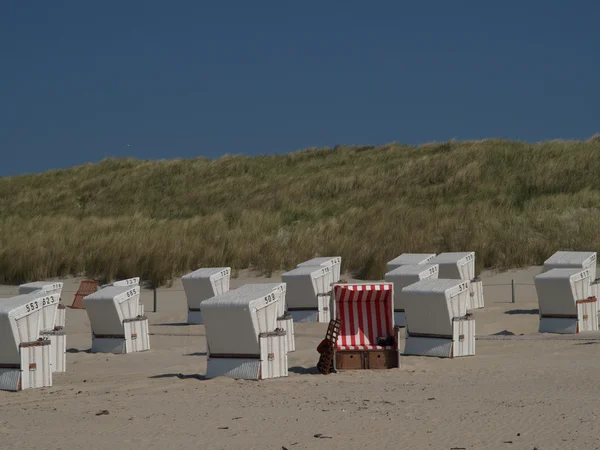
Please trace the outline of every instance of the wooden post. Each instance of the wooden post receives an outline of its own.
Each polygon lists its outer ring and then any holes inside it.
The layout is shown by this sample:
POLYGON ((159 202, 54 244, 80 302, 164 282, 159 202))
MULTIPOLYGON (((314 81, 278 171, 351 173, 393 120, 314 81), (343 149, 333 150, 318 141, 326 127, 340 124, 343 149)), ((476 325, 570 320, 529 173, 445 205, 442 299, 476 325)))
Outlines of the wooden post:
POLYGON ((515 282, 513 278, 511 281, 512 299, 511 303, 515 304, 515 282))
POLYGON ((156 314, 157 311, 157 289, 155 288, 153 288, 153 309, 156 314))

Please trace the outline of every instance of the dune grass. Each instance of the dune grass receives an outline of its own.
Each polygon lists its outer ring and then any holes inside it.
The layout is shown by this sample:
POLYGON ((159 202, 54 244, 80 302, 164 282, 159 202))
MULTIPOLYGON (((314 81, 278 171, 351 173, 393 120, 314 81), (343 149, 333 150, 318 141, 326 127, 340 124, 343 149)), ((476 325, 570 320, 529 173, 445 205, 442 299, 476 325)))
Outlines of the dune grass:
POLYGON ((62 170, 0 179, 0 282, 9 283, 80 274, 103 279, 140 276, 156 286, 199 266, 229 265, 236 269, 252 268, 265 273, 293 267, 299 262, 318 255, 342 255, 344 268, 363 278, 381 279, 387 261, 403 252, 475 251, 478 269, 519 267, 541 263, 557 249, 595 250, 600 247, 600 192, 597 185, 600 172, 600 142, 592 138, 588 141, 553 141, 536 144, 496 140, 436 143, 416 147, 393 144, 377 147, 344 147, 305 150, 285 155, 249 157, 229 155, 216 160, 202 159, 158 161, 115 159, 62 170))

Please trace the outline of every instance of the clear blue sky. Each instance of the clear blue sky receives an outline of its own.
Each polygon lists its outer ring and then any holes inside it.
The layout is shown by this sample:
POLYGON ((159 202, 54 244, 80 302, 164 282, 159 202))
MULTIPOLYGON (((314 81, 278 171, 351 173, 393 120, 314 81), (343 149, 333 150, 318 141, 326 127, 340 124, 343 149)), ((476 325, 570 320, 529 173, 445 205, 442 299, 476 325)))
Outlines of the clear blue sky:
POLYGON ((145 159, 287 152, 308 147, 341 144, 381 144, 394 141, 411 144, 437 140, 495 137, 534 141, 556 138, 584 139, 600 131, 600 2, 591 0, 451 1, 218 1, 39 1, 3 0, 0 9, 0 176, 72 166, 109 157, 132 156, 145 159))

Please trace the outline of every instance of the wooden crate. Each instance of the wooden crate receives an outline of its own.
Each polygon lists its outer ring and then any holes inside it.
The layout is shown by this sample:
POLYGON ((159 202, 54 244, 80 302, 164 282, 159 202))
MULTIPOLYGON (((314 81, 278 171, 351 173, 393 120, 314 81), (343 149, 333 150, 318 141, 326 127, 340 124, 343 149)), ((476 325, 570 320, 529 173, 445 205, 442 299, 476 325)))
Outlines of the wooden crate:
POLYGON ((335 352, 336 370, 351 370, 370 369, 374 370, 381 369, 398 368, 398 350, 338 350, 335 352))

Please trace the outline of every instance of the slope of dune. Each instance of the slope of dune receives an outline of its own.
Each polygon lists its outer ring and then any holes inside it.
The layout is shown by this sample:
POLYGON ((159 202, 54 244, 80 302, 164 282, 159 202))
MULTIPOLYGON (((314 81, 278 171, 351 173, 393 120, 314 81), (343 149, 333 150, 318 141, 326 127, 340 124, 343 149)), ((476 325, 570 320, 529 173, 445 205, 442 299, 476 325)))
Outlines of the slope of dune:
POLYGON ((344 267, 358 277, 381 277, 387 260, 402 252, 475 250, 479 268, 505 268, 539 264, 557 249, 599 249, 598 217, 600 201, 597 175, 600 171, 600 142, 553 141, 534 144, 496 140, 436 143, 416 147, 393 144, 377 147, 343 147, 305 150, 285 155, 160 161, 112 159, 73 168, 0 179, 0 282, 14 282, 68 275, 82 275, 111 278, 140 275, 157 286, 197 266, 229 265, 236 269, 252 268, 268 274, 319 254, 342 255, 344 267))

